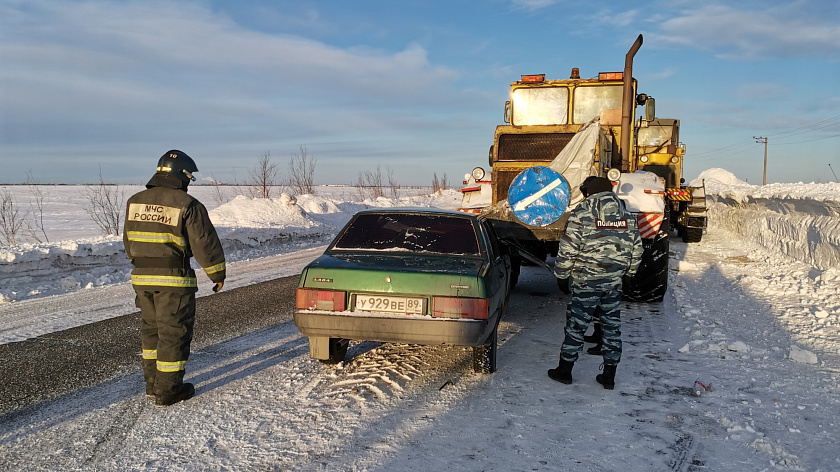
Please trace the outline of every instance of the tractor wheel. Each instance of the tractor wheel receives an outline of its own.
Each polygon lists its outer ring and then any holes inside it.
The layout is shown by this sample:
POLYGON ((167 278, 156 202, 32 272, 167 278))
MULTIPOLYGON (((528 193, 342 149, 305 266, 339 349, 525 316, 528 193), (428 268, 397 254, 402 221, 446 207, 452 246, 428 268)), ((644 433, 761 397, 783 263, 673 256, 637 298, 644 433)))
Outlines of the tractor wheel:
POLYGON ((623 297, 629 300, 643 302, 661 302, 664 298, 667 288, 668 279, 669 243, 668 233, 659 232, 651 243, 646 241, 641 263, 637 273, 631 278, 625 277, 623 287, 623 297))
POLYGON ((703 233, 703 228, 686 228, 683 233, 682 236, 683 241, 687 243, 698 243, 701 241, 703 233))

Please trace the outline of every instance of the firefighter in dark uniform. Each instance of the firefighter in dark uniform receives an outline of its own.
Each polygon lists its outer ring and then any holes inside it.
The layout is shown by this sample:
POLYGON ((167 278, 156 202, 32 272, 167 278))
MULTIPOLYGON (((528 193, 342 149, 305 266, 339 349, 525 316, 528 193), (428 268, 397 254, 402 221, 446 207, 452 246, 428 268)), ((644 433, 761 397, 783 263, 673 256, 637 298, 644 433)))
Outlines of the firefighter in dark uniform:
POLYGON ((624 204, 612 190, 611 180, 601 177, 589 177, 581 186, 581 191, 586 198, 571 211, 564 236, 560 240, 554 273, 570 292, 566 316, 565 337, 562 346, 558 367, 548 371, 549 378, 567 384, 572 384, 571 371, 583 347, 585 333, 594 315, 598 316, 601 323, 601 353, 603 357, 603 374, 596 375, 596 380, 606 389, 614 389, 616 368, 620 361, 622 350, 620 327, 620 311, 622 280, 623 276, 632 276, 637 271, 640 264, 643 248, 635 217, 625 209, 624 204))
POLYGON ((156 405, 166 406, 191 398, 195 392, 193 384, 183 382, 186 363, 189 356, 195 318, 197 283, 196 272, 191 268, 190 260, 193 256, 214 284, 214 292, 221 290, 226 275, 224 251, 204 205, 187 193, 188 184, 195 179, 192 174, 198 171, 196 164, 186 153, 172 149, 159 159, 156 173, 146 185, 146 189, 128 198, 123 237, 126 254, 134 266, 130 277, 136 293, 136 305, 141 311, 141 336, 143 367, 147 395, 154 396, 156 405))

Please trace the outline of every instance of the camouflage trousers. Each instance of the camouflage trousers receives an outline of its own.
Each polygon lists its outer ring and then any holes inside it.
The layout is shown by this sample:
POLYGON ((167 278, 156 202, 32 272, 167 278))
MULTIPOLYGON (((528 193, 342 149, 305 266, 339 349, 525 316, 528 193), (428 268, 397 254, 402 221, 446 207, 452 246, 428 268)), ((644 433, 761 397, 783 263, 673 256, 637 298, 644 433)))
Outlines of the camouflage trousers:
POLYGON ((621 292, 620 288, 605 288, 601 289, 574 289, 570 296, 566 315, 565 338, 561 348, 561 358, 569 362, 576 362, 584 343, 584 335, 595 315, 599 318, 602 326, 602 353, 605 365, 616 365, 620 362, 622 350, 620 315, 621 292))

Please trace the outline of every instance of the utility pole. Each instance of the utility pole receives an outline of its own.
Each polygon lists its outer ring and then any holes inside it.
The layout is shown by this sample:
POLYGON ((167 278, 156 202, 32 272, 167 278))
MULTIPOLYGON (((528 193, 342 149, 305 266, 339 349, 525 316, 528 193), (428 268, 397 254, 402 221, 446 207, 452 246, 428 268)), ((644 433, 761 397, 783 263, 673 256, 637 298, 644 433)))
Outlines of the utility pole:
POLYGON ((767 158, 767 151, 768 137, 757 137, 753 136, 757 143, 762 143, 765 145, 764 154, 764 164, 763 181, 762 185, 766 185, 767 158))

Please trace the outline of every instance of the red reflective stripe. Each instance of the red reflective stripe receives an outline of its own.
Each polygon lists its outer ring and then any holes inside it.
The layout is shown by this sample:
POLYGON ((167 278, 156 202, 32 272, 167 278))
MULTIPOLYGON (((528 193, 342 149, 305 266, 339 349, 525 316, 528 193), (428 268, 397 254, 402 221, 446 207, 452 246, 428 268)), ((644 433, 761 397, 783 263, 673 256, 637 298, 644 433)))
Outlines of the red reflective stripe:
POLYGON ((653 238, 657 234, 664 219, 664 215, 660 214, 641 213, 637 217, 638 226, 640 235, 643 239, 648 239, 653 238))

